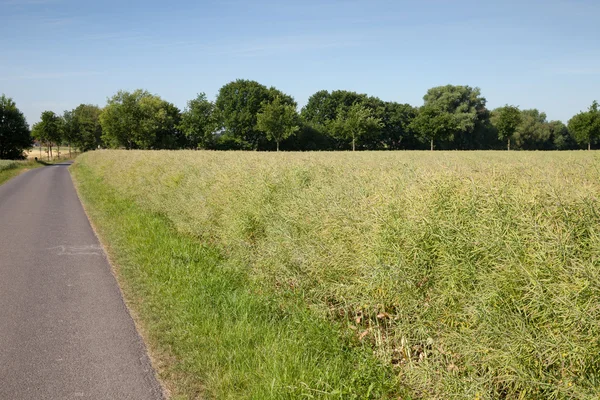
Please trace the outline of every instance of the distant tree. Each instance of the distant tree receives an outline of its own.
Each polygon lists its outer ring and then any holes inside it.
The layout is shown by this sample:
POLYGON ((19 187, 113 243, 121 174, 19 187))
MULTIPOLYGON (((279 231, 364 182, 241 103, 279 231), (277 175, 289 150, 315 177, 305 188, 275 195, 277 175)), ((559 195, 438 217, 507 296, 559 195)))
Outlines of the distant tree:
POLYGON ((69 152, 69 159, 71 156, 71 146, 73 142, 77 140, 78 132, 75 122, 74 118, 73 111, 69 111, 65 110, 62 117, 63 123, 63 140, 68 144, 69 152))
POLYGON ((277 96, 281 97, 282 103, 296 107, 296 104, 292 98, 273 87, 269 88, 255 81, 245 80, 236 80, 225 85, 220 89, 215 103, 215 107, 220 125, 223 131, 219 139, 221 143, 226 142, 240 149, 250 149, 257 150, 266 144, 267 140, 265 134, 257 128, 257 116, 264 102, 270 102, 277 96))
POLYGON ((395 150, 419 146, 415 138, 415 134, 410 125, 412 121, 417 115, 417 110, 409 104, 403 104, 392 102, 386 102, 381 117, 383 125, 381 135, 381 140, 385 149, 395 150))
POLYGON ((547 121, 546 114, 536 109, 530 109, 521 111, 522 120, 515 132, 514 136, 514 140, 518 148, 526 150, 546 150, 552 148, 552 141, 550 127, 547 121))
POLYGON ((282 141, 281 146, 282 149, 293 151, 305 151, 330 150, 335 148, 335 144, 332 138, 321 129, 317 129, 310 124, 303 121, 301 117, 299 119, 299 130, 293 135, 282 141))
POLYGON ((187 106, 182 115, 180 129, 187 138, 188 142, 192 147, 205 149, 212 146, 214 139, 214 135, 218 127, 218 123, 214 108, 214 104, 207 99, 205 93, 200 93, 195 99, 188 101, 187 106))
POLYGON ((430 142, 430 150, 434 151, 434 142, 440 140, 447 140, 452 139, 453 135, 457 130, 456 122, 450 114, 441 110, 434 105, 426 104, 420 108, 418 113, 414 120, 410 123, 410 128, 418 133, 420 137, 430 142))
MULTIPOLYGON (((330 93, 324 89, 313 94, 301 111, 301 117, 304 123, 319 133, 320 135, 329 139, 324 141, 333 144, 333 148, 345 148, 348 144, 346 138, 340 136, 330 129, 336 124, 332 123, 341 115, 345 115, 353 105, 360 104, 369 109, 373 117, 383 119, 383 115, 385 110, 385 103, 376 97, 370 97, 365 94, 360 94, 355 92, 343 90, 337 90, 330 93)), ((384 147, 381 128, 376 129, 371 129, 363 134, 361 138, 363 147, 372 149, 384 147)))
POLYGON ((32 132, 34 137, 41 143, 45 143, 48 148, 48 160, 54 157, 52 151, 54 145, 61 142, 64 129, 64 123, 61 117, 57 116, 53 111, 44 111, 41 115, 41 119, 38 123, 34 124, 32 132))
POLYGON ((572 136, 569 131, 566 125, 560 121, 552 121, 548 123, 551 136, 552 143, 553 149, 560 150, 569 150, 577 148, 577 143, 572 136))
POLYGON ((0 159, 18 159, 23 158, 23 151, 31 146, 32 142, 30 130, 25 118, 12 99, 2 94, 0 97, 0 159))
MULTIPOLYGON (((181 125, 181 111, 173 104, 163 100, 157 101, 155 98, 152 102, 148 102, 148 108, 147 112, 151 117, 146 120, 148 131, 156 131, 155 139, 151 146, 152 149, 178 149, 190 147, 186 136, 179 128, 181 125)), ((142 106, 146 106, 146 102, 142 102, 142 106)))
POLYGON ((177 148, 181 146, 183 137, 178 130, 180 115, 179 110, 174 105, 163 100, 159 96, 153 95, 146 91, 139 89, 133 92, 120 91, 108 101, 107 105, 101 112, 99 117, 102 130, 102 139, 109 147, 124 147, 128 149, 146 149, 177 148))
POLYGON ((310 96, 306 105, 302 109, 300 114, 304 122, 316 129, 324 129, 325 125, 331 120, 335 119, 338 106, 334 102, 330 93, 325 90, 321 90, 310 96))
POLYGON ((480 89, 467 86, 458 86, 448 85, 431 88, 423 98, 425 103, 411 125, 420 134, 422 138, 429 141, 433 151, 435 141, 453 140, 462 146, 475 142, 471 137, 477 126, 478 119, 487 118, 488 113, 485 107, 486 99, 481 96, 480 89))
POLYGON ((71 111, 71 121, 73 132, 70 134, 72 138, 71 141, 73 145, 77 147, 81 151, 87 151, 95 149, 102 145, 102 130, 100 122, 100 115, 102 110, 97 105, 81 104, 78 107, 71 111))
POLYGON ((587 112, 581 112, 574 116, 568 123, 568 129, 578 143, 584 145, 586 144, 589 151, 592 144, 596 144, 600 137, 600 112, 597 101, 594 101, 587 112))
POLYGON ((373 116, 373 112, 363 105, 359 103, 355 103, 346 111, 342 109, 338 111, 336 119, 330 122, 330 129, 335 136, 346 141, 351 140, 352 151, 355 151, 357 142, 360 138, 371 130, 380 129, 383 125, 380 118, 373 116))
POLYGON ((510 150, 511 139, 522 121, 521 111, 519 110, 518 106, 505 105, 505 106, 495 109, 492 113, 491 121, 493 125, 497 130, 499 139, 507 141, 507 150, 510 150))
POLYGON ((265 102, 257 116, 257 127, 260 131, 265 132, 267 139, 276 142, 276 151, 279 151, 281 141, 293 136, 299 129, 298 120, 298 115, 295 107, 284 103, 280 96, 276 96, 274 100, 270 102, 265 102))

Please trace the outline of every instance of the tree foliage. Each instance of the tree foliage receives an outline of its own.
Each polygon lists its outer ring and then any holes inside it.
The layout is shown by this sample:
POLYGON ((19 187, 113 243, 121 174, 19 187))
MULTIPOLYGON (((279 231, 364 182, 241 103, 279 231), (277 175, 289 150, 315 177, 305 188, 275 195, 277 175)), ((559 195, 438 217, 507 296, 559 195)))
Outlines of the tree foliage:
POLYGON ((286 139, 295 134, 299 129, 297 112, 295 107, 289 104, 285 104, 282 100, 280 96, 276 96, 272 102, 264 102, 260 112, 257 115, 257 128, 266 134, 267 139, 276 142, 276 150, 279 151, 281 141, 286 139))
POLYGON ((530 109, 521 111, 522 120, 515 132, 514 137, 517 148, 526 150, 543 149, 549 149, 551 145, 551 133, 546 114, 536 109, 530 109))
POLYGON ((183 147, 184 143, 184 138, 177 128, 180 122, 180 112, 174 105, 144 90, 139 89, 133 92, 120 91, 109 100, 107 105, 101 113, 99 118, 102 130, 102 139, 109 147, 124 147, 128 149, 173 149, 183 147))
POLYGON ((517 106, 506 105, 493 111, 491 120, 493 125, 497 130, 499 139, 502 140, 507 141, 507 149, 510 150, 510 142, 522 121, 522 117, 521 112, 517 106))
POLYGON ((346 141, 350 141, 352 150, 355 151, 357 142, 366 135, 380 129, 383 125, 380 118, 375 117, 372 111, 362 104, 356 102, 346 110, 342 108, 338 110, 336 119, 332 120, 330 123, 331 132, 338 138, 346 141))
POLYGON ((411 127, 411 123, 417 114, 417 109, 408 104, 402 104, 394 102, 385 102, 383 111, 381 114, 381 121, 383 125, 381 132, 381 139, 382 147, 386 149, 395 150, 420 147, 414 131, 411 127))
POLYGON ((473 140, 472 135, 479 121, 489 116, 485 107, 486 99, 481 96, 480 89, 467 86, 458 86, 448 85, 431 88, 423 98, 424 103, 412 124, 412 128, 416 130, 424 140, 429 140, 433 151, 435 141, 454 141, 459 144, 458 148, 472 147, 473 140))
POLYGON ((120 91, 110 99, 104 109, 84 104, 62 115, 64 140, 86 151, 101 145, 131 149, 177 149, 181 148, 267 150, 335 150, 352 148, 357 150, 460 149, 466 150, 507 148, 529 150, 574 149, 580 146, 600 143, 600 114, 597 101, 586 111, 574 116, 566 127, 561 121, 548 122, 545 113, 535 109, 521 111, 515 106, 506 105, 490 112, 486 107, 486 101, 478 87, 448 85, 430 88, 424 96, 422 107, 415 107, 347 90, 321 90, 314 93, 298 114, 297 105, 292 97, 273 87, 268 87, 255 81, 241 79, 224 84, 213 103, 203 92, 188 102, 183 113, 174 105, 144 90, 120 91))
POLYGON ((258 150, 267 143, 266 135, 257 128, 257 116, 264 104, 272 101, 279 96, 282 103, 296 107, 296 103, 292 98, 273 87, 269 88, 255 81, 245 80, 236 80, 225 85, 220 89, 215 103, 215 107, 220 125, 223 129, 221 140, 229 142, 241 149, 249 149, 258 150))
POLYGON ((71 112, 73 134, 71 134, 72 140, 72 144, 77 147, 82 151, 86 151, 98 148, 98 146, 103 146, 102 137, 102 128, 100 122, 100 115, 102 111, 97 105, 81 104, 71 112))
POLYGON ((4 94, 0 96, 0 159, 18 159, 23 158, 23 151, 32 145, 30 130, 25 118, 12 99, 7 97, 4 94))
POLYGON ((553 149, 560 150, 570 150, 577 149, 578 147, 577 143, 570 133, 566 125, 560 121, 552 121, 548 123, 548 124, 551 135, 551 145, 553 149))
POLYGON ((64 132, 64 122, 62 118, 51 111, 44 111, 41 115, 41 120, 33 126, 32 133, 35 139, 37 139, 40 143, 45 143, 49 150, 48 157, 51 158, 54 145, 60 145, 64 132))
POLYGON ((214 140, 214 135, 218 126, 218 122, 215 113, 215 107, 213 103, 209 101, 204 93, 200 93, 195 99, 188 101, 187 106, 182 115, 179 129, 186 137, 189 145, 193 148, 199 148, 206 149, 212 147, 214 140))
POLYGON ((594 101, 587 112, 580 112, 571 119, 568 124, 568 128, 577 142, 582 145, 587 145, 588 149, 591 149, 591 145, 597 143, 600 138, 600 112, 597 101, 594 101))

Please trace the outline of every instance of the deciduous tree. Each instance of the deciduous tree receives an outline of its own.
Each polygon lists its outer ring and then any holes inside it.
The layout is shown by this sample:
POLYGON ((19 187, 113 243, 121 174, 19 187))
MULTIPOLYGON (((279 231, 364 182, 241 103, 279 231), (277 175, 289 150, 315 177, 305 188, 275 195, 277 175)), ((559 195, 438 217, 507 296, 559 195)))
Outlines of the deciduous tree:
POLYGON ((215 113, 214 104, 207 99, 205 93, 200 93, 195 99, 188 101, 187 106, 182 115, 180 129, 187 138, 189 144, 194 148, 201 148, 205 149, 210 147, 214 140, 214 135, 218 126, 218 122, 215 113))
POLYGON ((517 106, 506 105, 493 111, 491 120, 493 125, 497 130, 499 139, 507 141, 507 150, 510 150, 511 140, 522 121, 521 112, 517 106))
POLYGON ((548 125, 546 114, 536 109, 522 110, 521 113, 522 119, 514 134, 514 140, 518 148, 526 150, 549 149, 552 147, 550 126, 548 125))
POLYGON ((146 91, 139 89, 133 92, 120 91, 108 101, 107 105, 100 114, 100 122, 102 130, 102 140, 111 147, 124 147, 128 149, 138 148, 143 149, 177 148, 182 140, 177 129, 180 117, 179 111, 174 105, 163 100, 159 96, 153 95, 146 91))
POLYGON ((23 151, 31 146, 32 143, 30 130, 25 118, 12 99, 7 97, 4 94, 0 96, 0 159, 16 159, 23 158, 23 151))
POLYGON ((568 128, 578 143, 586 145, 589 151, 593 143, 595 144, 600 138, 600 112, 597 101, 594 101, 587 112, 580 112, 571 119, 568 124, 568 128))
POLYGON ((396 150, 408 147, 414 147, 418 146, 414 132, 409 126, 417 114, 417 110, 409 104, 403 104, 392 102, 385 102, 384 109, 381 117, 383 125, 381 135, 381 140, 385 149, 396 150))
POLYGON ((430 141, 432 151, 434 147, 434 141, 453 140, 457 143, 461 143, 465 146, 475 141, 470 136, 475 130, 478 120, 486 117, 488 113, 485 107, 486 99, 481 96, 480 89, 467 86, 460 86, 449 85, 431 88, 423 98, 424 104, 411 126, 425 139, 430 141))
POLYGON ((280 95, 282 103, 296 107, 296 104, 292 98, 273 87, 269 88, 255 81, 245 80, 237 80, 224 85, 220 90, 215 105, 220 124, 223 129, 222 140, 234 144, 241 149, 251 149, 256 150, 267 141, 264 133, 257 128, 257 116, 261 109, 264 102, 270 102, 280 95))
POLYGON ((380 129, 383 125, 380 118, 375 117, 370 109, 359 103, 356 103, 347 110, 340 109, 335 120, 331 121, 329 125, 330 129, 335 136, 341 139, 351 142, 352 151, 356 151, 356 144, 359 139, 370 131, 380 129))
POLYGON ((280 96, 276 96, 274 100, 270 102, 264 102, 260 112, 257 114, 257 127, 260 131, 265 132, 267 139, 276 142, 276 150, 279 151, 280 142, 295 134, 299 130, 297 110, 294 106, 284 103, 280 96))
POLYGON ((41 143, 46 143, 48 150, 48 159, 54 158, 52 152, 54 144, 57 144, 61 142, 64 129, 64 123, 61 117, 57 116, 53 111, 45 111, 41 113, 41 118, 38 123, 34 124, 32 132, 34 137, 41 143))
POLYGON ((72 142, 80 151, 86 151, 95 149, 102 145, 102 130, 100 122, 100 115, 102 110, 97 105, 81 104, 78 107, 71 111, 72 116, 73 130, 74 130, 72 142))

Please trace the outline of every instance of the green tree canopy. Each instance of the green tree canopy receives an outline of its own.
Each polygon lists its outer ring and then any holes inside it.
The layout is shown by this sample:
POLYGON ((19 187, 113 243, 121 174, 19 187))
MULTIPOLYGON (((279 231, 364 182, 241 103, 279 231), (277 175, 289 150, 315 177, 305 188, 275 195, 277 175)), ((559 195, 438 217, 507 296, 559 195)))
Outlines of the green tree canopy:
POLYGON ((214 104, 207 99, 205 93, 200 93, 195 99, 188 101, 187 106, 182 115, 180 129, 187 139, 191 147, 207 149, 213 144, 214 136, 218 126, 218 122, 215 113, 214 104))
POLYGON ((394 150, 418 147, 419 143, 415 138, 415 134, 410 124, 417 115, 417 109, 408 104, 402 104, 394 102, 385 102, 383 111, 381 114, 381 121, 383 125, 381 132, 381 138, 384 148, 394 150))
POLYGON ((32 133, 35 138, 42 143, 46 143, 49 149, 48 157, 51 158, 53 146, 61 143, 64 130, 64 123, 63 119, 50 110, 42 112, 40 121, 33 126, 32 133))
POLYGON ((330 121, 329 126, 330 130, 337 138, 351 142, 352 151, 355 151, 357 142, 365 135, 372 131, 380 129, 383 125, 380 118, 375 117, 370 109, 359 103, 355 103, 346 110, 342 108, 337 112, 337 116, 335 120, 330 121))
POLYGON ((177 148, 182 145, 182 137, 177 129, 180 117, 179 110, 172 104, 163 100, 159 96, 153 95, 146 91, 139 89, 133 92, 120 91, 109 100, 99 117, 102 130, 102 139, 109 147, 124 147, 128 149, 144 149, 177 148))
POLYGON ((491 121, 496 130, 497 130, 499 139, 507 141, 507 150, 510 150, 510 142, 522 121, 522 117, 521 112, 517 106, 506 105, 495 109, 492 113, 491 121))
POLYGON ((424 140, 429 140, 433 151, 435 141, 453 140, 464 145, 475 142, 471 137, 477 126, 478 120, 489 117, 485 107, 486 99, 481 96, 480 89, 467 86, 460 86, 448 85, 431 88, 423 98, 424 103, 412 124, 412 128, 416 130, 424 140))
POLYGON ((412 130, 416 131, 423 140, 429 140, 430 144, 430 149, 434 151, 434 142, 438 140, 450 140, 453 138, 453 134, 457 131, 456 123, 451 114, 443 111, 434 105, 426 104, 419 111, 417 115, 413 120, 410 126, 412 130))
POLYGON ((522 120, 515 132, 514 136, 515 142, 518 148, 526 150, 543 149, 548 149, 552 148, 551 134, 550 127, 547 120, 546 114, 536 109, 530 109, 521 111, 522 120))
POLYGON ((553 149, 562 150, 571 150, 577 148, 577 143, 572 136, 568 129, 566 125, 560 121, 552 121, 548 123, 548 125, 550 130, 553 149))
POLYGON ((86 151, 95 149, 102 145, 102 128, 100 122, 100 115, 102 111, 97 105, 81 104, 78 107, 71 111, 72 125, 73 133, 71 134, 72 138, 72 144, 77 147, 82 151, 86 151))
POLYGON ((304 121, 316 128, 324 128, 328 125, 330 121, 335 120, 340 112, 347 112, 350 107, 357 103, 363 103, 367 99, 367 95, 345 90, 337 90, 330 93, 326 90, 322 90, 315 93, 310 97, 307 103, 301 110, 301 115, 304 121))
POLYGON ((276 96, 274 100, 270 102, 265 102, 257 116, 257 128, 266 134, 267 139, 276 142, 276 150, 279 151, 280 142, 290 137, 299 130, 298 119, 298 115, 295 107, 282 101, 281 96, 276 96))
MULTIPOLYGON (((370 149, 389 148, 389 143, 394 141, 388 139, 387 135, 398 134, 397 126, 392 126, 392 121, 400 115, 386 117, 387 107, 385 102, 378 98, 346 90, 337 90, 330 93, 323 90, 317 92, 310 97, 307 103, 301 110, 302 121, 323 136, 331 138, 337 148, 346 148, 348 143, 346 138, 331 130, 336 125, 333 121, 346 115, 351 107, 356 104, 360 104, 370 111, 372 117, 380 119, 384 123, 383 127, 364 132, 360 139, 362 147, 370 149)), ((390 111, 394 108, 390 107, 390 111)))
POLYGON ((568 124, 568 128, 571 133, 577 142, 582 145, 587 145, 588 150, 590 150, 592 144, 596 144, 600 138, 600 112, 597 101, 594 101, 587 112, 580 112, 571 119, 568 124))
POLYGON ((30 130, 25 118, 20 110, 16 106, 15 102, 3 94, 0 97, 0 159, 18 159, 23 158, 23 151, 31 146, 32 142, 30 130))
POLYGON ((225 139, 231 142, 241 149, 257 149, 267 141, 266 135, 257 128, 257 116, 265 102, 270 102, 280 95, 282 103, 296 107, 296 103, 292 98, 273 87, 269 88, 255 81, 240 79, 224 85, 219 91, 215 105, 220 125, 224 130, 225 139))

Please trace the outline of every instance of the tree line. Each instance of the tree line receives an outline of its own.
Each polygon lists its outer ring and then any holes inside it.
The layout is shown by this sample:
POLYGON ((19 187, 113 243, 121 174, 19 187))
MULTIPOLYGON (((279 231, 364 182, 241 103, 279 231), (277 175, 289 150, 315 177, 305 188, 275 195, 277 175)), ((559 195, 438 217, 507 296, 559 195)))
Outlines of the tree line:
POLYGON ((489 111, 479 88, 450 85, 430 88, 423 98, 425 103, 420 107, 382 100, 376 97, 345 90, 328 91, 324 90, 314 93, 299 113, 295 99, 277 89, 249 80, 236 80, 221 87, 214 103, 202 92, 181 111, 173 104, 145 90, 120 91, 109 99, 104 107, 85 104, 59 115, 45 110, 30 132, 24 118, 12 100, 3 95, 0 99, 0 158, 14 158, 35 139, 48 145, 69 144, 83 151, 99 148, 154 149, 275 150, 303 151, 312 150, 402 150, 421 149, 470 150, 498 149, 549 150, 590 149, 600 141, 600 111, 595 100, 588 110, 576 114, 566 125, 559 121, 548 121, 545 113, 535 109, 522 109, 510 104, 489 111))

